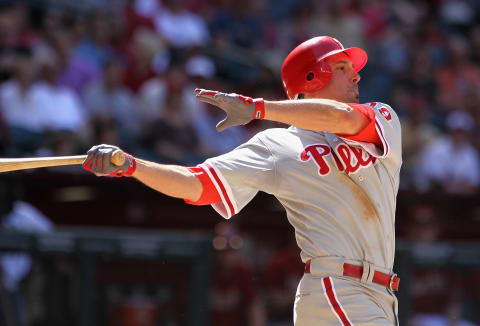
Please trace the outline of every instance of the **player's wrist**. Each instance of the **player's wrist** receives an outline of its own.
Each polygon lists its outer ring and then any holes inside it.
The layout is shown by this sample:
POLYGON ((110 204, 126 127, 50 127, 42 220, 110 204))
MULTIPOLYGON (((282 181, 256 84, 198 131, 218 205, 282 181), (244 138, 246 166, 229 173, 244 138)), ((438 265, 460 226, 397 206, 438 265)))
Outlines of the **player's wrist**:
POLYGON ((263 120, 265 117, 265 106, 264 99, 262 98, 257 98, 253 100, 254 106, 254 112, 252 118, 252 119, 256 119, 263 120))
POLYGON ((125 153, 125 159, 128 166, 127 170, 125 171, 123 176, 127 177, 131 177, 136 170, 136 166, 137 166, 135 157, 127 153, 125 153))
POLYGON ((135 157, 129 154, 124 152, 125 158, 125 162, 123 166, 110 175, 110 176, 119 177, 130 177, 135 173, 137 166, 137 165, 135 157))

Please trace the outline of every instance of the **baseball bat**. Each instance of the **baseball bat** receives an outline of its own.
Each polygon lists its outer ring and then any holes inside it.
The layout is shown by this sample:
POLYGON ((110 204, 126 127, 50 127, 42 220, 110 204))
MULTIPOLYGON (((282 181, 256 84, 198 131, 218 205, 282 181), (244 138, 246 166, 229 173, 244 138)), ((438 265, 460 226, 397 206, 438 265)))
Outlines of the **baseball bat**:
MULTIPOLYGON (((52 157, 18 158, 0 158, 0 173, 27 169, 47 167, 82 164, 85 159, 86 159, 87 155, 79 155, 75 156, 62 156, 52 157)), ((111 163, 117 166, 123 165, 125 161, 125 156, 122 150, 117 150, 112 153, 111 159, 111 163)))

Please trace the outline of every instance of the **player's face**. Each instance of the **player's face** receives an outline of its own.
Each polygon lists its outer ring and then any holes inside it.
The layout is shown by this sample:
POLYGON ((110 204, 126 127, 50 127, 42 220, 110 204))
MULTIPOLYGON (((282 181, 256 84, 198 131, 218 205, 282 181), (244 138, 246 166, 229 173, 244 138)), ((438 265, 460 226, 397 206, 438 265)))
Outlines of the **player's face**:
POLYGON ((352 62, 347 55, 343 53, 340 53, 327 58, 326 63, 329 64, 332 70, 332 76, 330 82, 321 90, 317 92, 309 94, 305 94, 305 98, 325 98, 348 103, 359 103, 359 92, 358 83, 360 80, 360 76, 354 69, 352 62))

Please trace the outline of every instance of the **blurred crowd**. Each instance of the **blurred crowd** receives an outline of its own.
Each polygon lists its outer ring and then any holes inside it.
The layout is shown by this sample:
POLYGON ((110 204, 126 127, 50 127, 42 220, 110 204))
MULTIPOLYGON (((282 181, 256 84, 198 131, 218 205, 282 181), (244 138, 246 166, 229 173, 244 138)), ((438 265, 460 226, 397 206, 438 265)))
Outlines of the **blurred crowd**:
MULTIPOLYGON (((300 42, 317 35, 330 35, 340 40, 345 47, 358 46, 367 49, 370 61, 361 72, 360 93, 362 102, 373 101, 389 103, 402 119, 404 165, 401 174, 401 188, 418 192, 437 191, 455 195, 469 195, 477 193, 480 182, 480 45, 480 0, 472 0, 92 0, 86 1, 50 0, 0 0, 0 157, 80 155, 94 144, 106 143, 117 145, 136 156, 165 163, 194 165, 209 157, 231 150, 263 128, 284 126, 273 123, 256 121, 246 126, 231 128, 218 135, 214 125, 224 116, 221 111, 194 100, 194 88, 200 87, 270 99, 286 99, 280 79, 280 68, 284 58, 300 42)), ((219 320, 226 324, 264 325, 268 314, 269 325, 291 325, 291 301, 298 279, 303 273, 294 242, 287 244, 261 268, 242 263, 233 249, 217 255, 219 266, 211 299, 219 320), (262 291, 252 282, 252 274, 261 275, 262 291), (232 312, 233 307, 249 310, 232 312)), ((480 302, 480 290, 465 283, 478 284, 478 280, 453 276, 443 270, 420 270, 412 282, 414 325, 443 325, 451 319, 459 320, 464 298, 470 296, 469 302, 480 302)), ((443 238, 436 207, 420 205, 412 208, 406 239, 422 248, 443 238)), ((477 309, 472 305, 470 321, 480 323, 477 309)), ((263 249, 260 243, 254 251, 257 255, 263 249)))
POLYGON ((272 0, 173 0, 25 1, 1 0, 0 5, 0 69, 1 155, 9 156, 79 154, 98 142, 115 144, 141 157, 169 163, 195 164, 206 158, 232 149, 260 129, 278 125, 265 122, 234 128, 219 136, 213 127, 222 115, 219 110, 195 101, 193 91, 195 87, 210 88, 270 99, 285 99, 279 74, 282 61, 291 49, 304 40, 316 35, 333 35, 346 45, 364 47, 369 54, 369 62, 361 75, 361 101, 379 101, 389 103, 399 114, 403 122, 404 167, 402 173, 402 187, 423 191, 438 189, 451 193, 474 193, 480 183, 479 142, 476 137, 480 116, 480 70, 478 53, 480 49, 479 2, 474 0, 367 0, 316 1, 272 0))

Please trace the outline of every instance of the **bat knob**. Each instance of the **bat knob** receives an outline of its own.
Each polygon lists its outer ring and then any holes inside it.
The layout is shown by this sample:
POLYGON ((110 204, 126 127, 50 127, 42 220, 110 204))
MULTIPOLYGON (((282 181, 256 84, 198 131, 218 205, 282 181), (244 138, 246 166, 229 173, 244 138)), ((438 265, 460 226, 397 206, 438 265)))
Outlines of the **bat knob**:
POLYGON ((112 161, 110 162, 116 166, 122 166, 125 162, 125 155, 123 151, 121 150, 115 150, 112 155, 110 160, 112 161))

